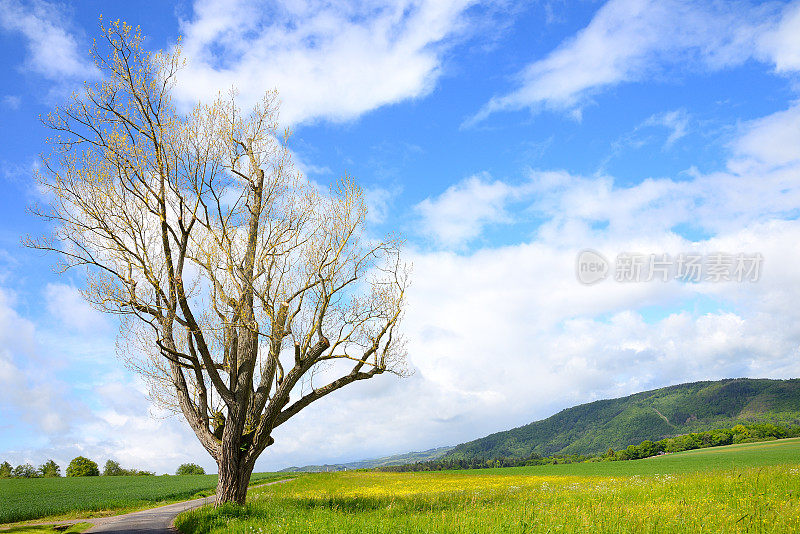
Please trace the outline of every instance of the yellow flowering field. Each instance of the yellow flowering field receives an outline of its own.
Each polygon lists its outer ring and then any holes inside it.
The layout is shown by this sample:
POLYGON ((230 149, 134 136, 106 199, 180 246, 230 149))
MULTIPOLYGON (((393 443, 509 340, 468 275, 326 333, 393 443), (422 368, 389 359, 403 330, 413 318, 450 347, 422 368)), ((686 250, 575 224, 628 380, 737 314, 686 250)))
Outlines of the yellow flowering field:
POLYGON ((248 506, 198 510, 179 517, 179 527, 184 533, 229 532, 250 533, 299 532, 374 533, 420 532, 425 533, 622 532, 800 532, 800 456, 795 463, 710 469, 688 472, 638 474, 653 470, 651 459, 616 463, 617 475, 573 474, 578 466, 563 466, 563 475, 551 469, 541 474, 530 468, 512 468, 499 471, 454 471, 413 473, 348 472, 299 475, 294 481, 253 491, 248 506))

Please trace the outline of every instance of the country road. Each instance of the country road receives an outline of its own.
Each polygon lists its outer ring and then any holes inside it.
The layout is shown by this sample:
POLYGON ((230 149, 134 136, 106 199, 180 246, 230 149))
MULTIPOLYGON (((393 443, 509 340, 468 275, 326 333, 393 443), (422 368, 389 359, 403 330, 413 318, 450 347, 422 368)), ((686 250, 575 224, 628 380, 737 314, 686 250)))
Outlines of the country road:
MULTIPOLYGON (((180 513, 215 502, 215 495, 203 498, 191 500, 118 516, 96 519, 84 520, 96 524, 85 533, 143 534, 172 534, 176 531, 172 526, 173 521, 180 513)), ((286 479, 254 486, 253 488, 288 482, 294 479, 286 479)))
POLYGON ((157 534, 174 532, 171 525, 178 514, 208 504, 212 504, 215 500, 214 495, 204 498, 196 499, 132 513, 94 520, 86 520, 95 523, 94 527, 85 532, 92 533, 112 533, 129 534, 140 533, 157 534))

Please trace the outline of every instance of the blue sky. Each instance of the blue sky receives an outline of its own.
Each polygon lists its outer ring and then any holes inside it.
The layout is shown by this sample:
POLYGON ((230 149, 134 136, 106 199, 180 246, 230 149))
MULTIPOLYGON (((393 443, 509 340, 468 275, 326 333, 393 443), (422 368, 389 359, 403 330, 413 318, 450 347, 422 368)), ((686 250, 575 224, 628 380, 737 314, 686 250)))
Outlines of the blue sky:
POLYGON ((370 233, 401 232, 406 239, 406 258, 414 263, 414 282, 405 324, 412 378, 383 377, 359 384, 317 404, 280 429, 257 468, 274 469, 296 464, 344 461, 453 444, 540 418, 572 404, 687 381, 739 376, 787 378, 800 376, 800 248, 800 42, 800 2, 573 1, 485 2, 467 0, 332 2, 197 1, 193 2, 0 2, 0 268, 0 458, 38 464, 51 457, 63 464, 79 453, 167 473, 186 460, 214 467, 185 424, 151 407, 143 383, 124 367, 115 350, 116 324, 88 307, 80 298, 81 275, 53 273, 54 258, 21 247, 21 236, 46 234, 49 228, 26 208, 44 200, 32 180, 48 133, 38 119, 97 74, 87 56, 101 16, 140 25, 152 49, 172 48, 180 35, 187 62, 174 93, 184 111, 235 85, 245 107, 271 87, 281 91, 283 124, 295 131, 290 143, 300 169, 323 185, 348 172, 365 188, 370 208, 370 233), (589 247, 613 260, 618 253, 760 253, 765 260, 756 282, 579 283, 575 275, 575 255, 589 247))

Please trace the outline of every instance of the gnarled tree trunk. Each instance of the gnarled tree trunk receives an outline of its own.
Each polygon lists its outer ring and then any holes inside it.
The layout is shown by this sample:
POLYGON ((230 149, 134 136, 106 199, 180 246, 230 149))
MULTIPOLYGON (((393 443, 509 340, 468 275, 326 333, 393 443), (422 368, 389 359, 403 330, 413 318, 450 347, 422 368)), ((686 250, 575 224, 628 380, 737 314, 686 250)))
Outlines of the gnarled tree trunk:
POLYGON ((218 462, 218 468, 219 476, 216 495, 218 504, 222 504, 228 502, 233 502, 244 505, 251 475, 253 470, 253 466, 250 462, 244 461, 244 454, 223 455, 218 462))

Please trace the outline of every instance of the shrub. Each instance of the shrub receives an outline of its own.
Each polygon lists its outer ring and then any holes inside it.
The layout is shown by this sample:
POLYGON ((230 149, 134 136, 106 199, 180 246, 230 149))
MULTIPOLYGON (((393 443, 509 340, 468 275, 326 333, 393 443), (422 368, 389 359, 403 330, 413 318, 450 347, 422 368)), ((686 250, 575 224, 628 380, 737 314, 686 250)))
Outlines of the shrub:
POLYGON ((97 464, 93 461, 82 456, 78 456, 72 460, 66 470, 66 477, 73 477, 99 476, 100 474, 97 464))
POLYGON ((205 473, 204 469, 200 466, 196 464, 190 463, 187 463, 180 465, 176 471, 176 475, 204 475, 205 473))

